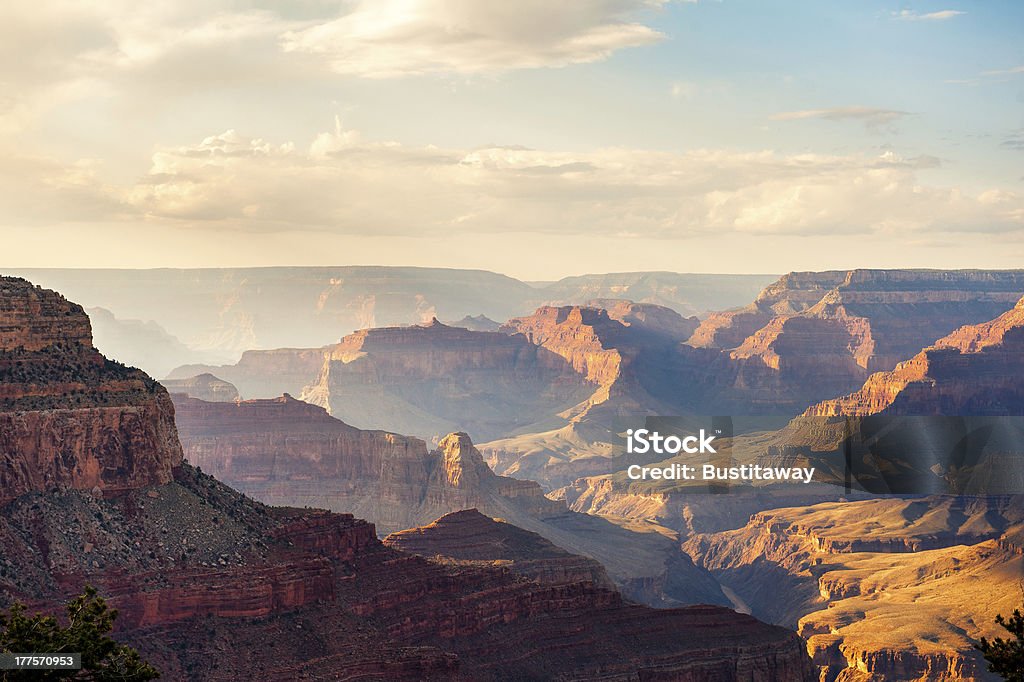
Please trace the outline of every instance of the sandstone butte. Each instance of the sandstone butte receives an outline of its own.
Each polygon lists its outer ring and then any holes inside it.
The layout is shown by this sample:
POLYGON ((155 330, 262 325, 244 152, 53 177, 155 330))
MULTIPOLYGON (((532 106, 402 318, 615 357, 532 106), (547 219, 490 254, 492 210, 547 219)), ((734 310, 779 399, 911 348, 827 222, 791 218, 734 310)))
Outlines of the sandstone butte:
POLYGON ((170 394, 178 393, 211 402, 232 402, 240 399, 240 394, 235 386, 209 373, 205 373, 185 379, 164 379, 159 381, 170 394))
POLYGON ((616 589, 601 563, 590 558, 570 553, 551 543, 538 534, 527 531, 504 521, 486 516, 474 508, 448 513, 427 525, 400 531, 389 535, 382 541, 386 546, 427 557, 443 557, 468 564, 477 563, 506 566, 516 573, 546 584, 569 584, 577 582, 590 582, 609 589, 616 589))
POLYGON ((607 520, 567 510, 563 502, 549 500, 536 482, 495 475, 465 433, 448 434, 433 451, 420 439, 387 432, 356 429, 330 416, 323 408, 286 397, 215 404, 174 394, 179 435, 188 461, 242 492, 268 504, 318 507, 353 513, 374 523, 383 535, 427 523, 450 512, 472 508, 537 533, 558 546, 601 561, 627 598, 654 605, 709 603, 729 604, 714 581, 677 548, 674 534, 653 524, 615 524, 607 520))
POLYGON ((656 610, 627 603, 616 593, 590 581, 547 583, 529 579, 505 568, 434 561, 383 546, 371 525, 343 513, 264 507, 182 461, 167 392, 143 374, 106 361, 91 348, 89 322, 80 308, 21 279, 0 279, 0 366, 4 370, 2 416, 4 497, 0 523, 0 601, 27 600, 35 607, 53 609, 87 583, 95 584, 120 610, 118 637, 136 646, 171 679, 207 680, 243 677, 265 680, 368 678, 403 680, 567 679, 734 680, 812 680, 811 665, 794 633, 728 610, 710 606, 656 610))

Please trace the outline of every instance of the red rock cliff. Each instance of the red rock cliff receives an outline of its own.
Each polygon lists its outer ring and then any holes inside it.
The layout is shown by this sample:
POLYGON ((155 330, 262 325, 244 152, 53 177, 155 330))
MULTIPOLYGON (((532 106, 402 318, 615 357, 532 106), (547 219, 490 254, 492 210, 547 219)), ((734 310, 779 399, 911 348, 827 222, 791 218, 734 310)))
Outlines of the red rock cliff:
POLYGON ((92 347, 89 321, 83 309, 57 294, 16 278, 0 278, 0 504, 26 492, 69 487, 111 494, 170 481, 172 468, 181 462, 182 454, 174 431, 173 406, 166 392, 145 374, 107 360, 92 347))

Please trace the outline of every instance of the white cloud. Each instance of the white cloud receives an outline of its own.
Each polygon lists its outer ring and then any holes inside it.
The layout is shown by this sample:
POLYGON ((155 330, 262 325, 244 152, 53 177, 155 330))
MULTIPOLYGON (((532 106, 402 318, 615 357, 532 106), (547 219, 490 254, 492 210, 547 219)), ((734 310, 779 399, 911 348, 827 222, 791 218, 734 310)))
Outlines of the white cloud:
POLYGON ((863 122, 865 126, 872 128, 893 123, 902 118, 910 115, 909 112, 860 106, 841 107, 783 112, 770 116, 771 120, 788 121, 797 120, 818 119, 838 121, 851 120, 863 122))
POLYGON ((79 99, 110 93, 143 100, 251 83, 285 83, 343 75, 377 77, 424 73, 481 73, 568 65, 603 60, 619 49, 658 43, 664 36, 642 22, 645 17, 671 0, 581 0, 564 3, 530 0, 515 2, 482 2, 478 0, 353 0, 349 3, 314 0, 298 3, 269 3, 258 0, 177 0, 173 2, 139 3, 126 0, 6 0, 0 6, 0 133, 22 131, 47 112, 79 99))
POLYGON ((991 70, 982 72, 982 75, 987 76, 994 76, 1011 75, 1024 74, 1024 65, 1019 65, 1011 68, 995 70, 991 70))
POLYGON ((964 11, 948 9, 926 13, 921 13, 911 10, 904 10, 892 13, 893 18, 908 21, 945 21, 966 14, 964 11))
POLYGON ((286 51, 310 54, 327 60, 334 72, 369 77, 390 77, 437 72, 470 74, 526 68, 555 67, 603 60, 619 49, 653 44, 664 38, 659 32, 632 19, 640 11, 661 7, 668 0, 585 0, 555 3, 544 0, 524 0, 502 3, 486 3, 475 0, 358 0, 352 10, 334 20, 284 34, 282 45, 286 51))
POLYGON ((0 221, 17 226, 28 217, 58 223, 75 219, 142 222, 215 234, 309 230, 353 236, 521 233, 608 236, 626 233, 661 238, 738 234, 806 235, 978 231, 1024 232, 1024 197, 1012 190, 995 186, 978 193, 925 183, 918 174, 939 164, 935 157, 902 157, 890 150, 878 157, 700 150, 678 153, 619 148, 574 152, 498 147, 464 150, 370 141, 337 123, 334 131, 319 134, 307 145, 281 144, 228 131, 193 144, 160 149, 154 154, 150 170, 132 185, 112 185, 94 168, 57 169, 34 160, 27 173, 10 160, 3 167, 12 184, 5 191, 19 201, 1 204, 0 221), (44 190, 37 187, 41 177, 52 178, 44 190))

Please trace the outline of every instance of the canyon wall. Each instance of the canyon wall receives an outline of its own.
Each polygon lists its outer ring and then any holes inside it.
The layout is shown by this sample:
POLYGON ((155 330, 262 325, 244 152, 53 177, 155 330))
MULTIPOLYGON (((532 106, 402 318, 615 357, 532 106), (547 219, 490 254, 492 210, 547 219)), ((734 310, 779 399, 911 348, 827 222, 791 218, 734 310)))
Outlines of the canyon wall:
POLYGON ((173 407, 165 391, 144 374, 106 359, 92 347, 90 322, 83 309, 53 292, 36 287, 24 280, 0 277, 0 504, 28 492, 60 488, 74 488, 110 495, 136 487, 166 483, 183 456, 174 431, 173 407))

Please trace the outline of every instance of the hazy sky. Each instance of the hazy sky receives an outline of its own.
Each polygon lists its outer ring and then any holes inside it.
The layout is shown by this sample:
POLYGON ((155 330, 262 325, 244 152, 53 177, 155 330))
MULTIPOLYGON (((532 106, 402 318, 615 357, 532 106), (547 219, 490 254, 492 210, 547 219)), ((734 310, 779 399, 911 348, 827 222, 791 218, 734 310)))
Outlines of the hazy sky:
POLYGON ((146 267, 323 264, 394 264, 485 268, 532 280, 588 272, 657 269, 698 272, 764 272, 855 267, 1024 267, 1024 2, 895 2, 852 1, 483 0, 174 0, 169 2, 6 0, 0 9, 0 266, 146 267))

